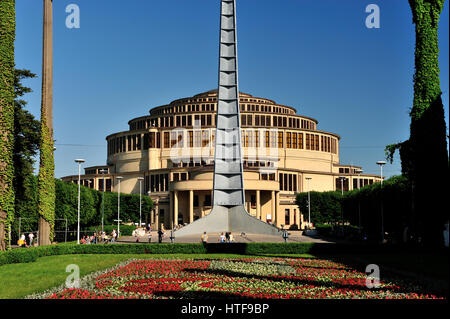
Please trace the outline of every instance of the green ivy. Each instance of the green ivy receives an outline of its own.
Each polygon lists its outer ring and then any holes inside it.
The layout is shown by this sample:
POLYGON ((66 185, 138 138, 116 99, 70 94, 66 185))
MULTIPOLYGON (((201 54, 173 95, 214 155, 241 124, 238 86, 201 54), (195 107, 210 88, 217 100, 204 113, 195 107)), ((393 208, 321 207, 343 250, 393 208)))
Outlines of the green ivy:
MULTIPOLYGON (((416 41, 415 48, 415 72, 413 80, 414 82, 414 97, 413 106, 410 111, 411 123, 411 137, 414 138, 416 127, 416 122, 420 120, 423 115, 438 98, 441 94, 439 73, 440 74, 439 64, 438 29, 439 18, 444 6, 445 0, 409 0, 410 5, 415 26, 416 41)), ((386 157, 392 164, 394 153, 398 150, 408 147, 414 147, 414 145, 399 143, 390 145, 385 148, 386 157)), ((408 171, 411 167, 407 167, 411 159, 402 157, 402 165, 405 166, 404 171, 408 171)), ((410 151, 404 151, 405 156, 411 155, 410 151)))
POLYGON ((54 169, 54 144, 52 131, 48 126, 46 120, 46 109, 42 105, 41 112, 41 132, 40 155, 40 166, 38 178, 38 213, 45 221, 49 223, 50 229, 50 241, 52 241, 54 237, 55 207, 55 192, 54 169))
POLYGON ((15 27, 16 29, 15 16, 15 0, 2 0, 0 3, 0 227, 5 230, 0 234, 0 250, 10 249, 9 234, 14 215, 14 190, 13 185, 14 169, 13 165, 14 127, 14 72, 15 68, 14 55, 15 27))

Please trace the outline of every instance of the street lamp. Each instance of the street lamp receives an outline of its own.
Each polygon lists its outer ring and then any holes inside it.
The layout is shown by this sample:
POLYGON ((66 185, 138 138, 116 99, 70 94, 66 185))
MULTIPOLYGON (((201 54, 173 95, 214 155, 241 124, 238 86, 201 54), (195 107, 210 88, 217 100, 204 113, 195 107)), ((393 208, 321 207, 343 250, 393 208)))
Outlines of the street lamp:
MULTIPOLYGON (((382 190, 381 193, 381 227, 382 243, 384 243, 384 218, 383 205, 382 190)), ((384 161, 377 161, 376 164, 380 166, 380 170, 381 174, 380 173, 381 179, 381 190, 383 186, 383 166, 387 163, 384 161)))
POLYGON ((78 210, 77 229, 77 244, 81 243, 80 242, 80 193, 81 175, 81 164, 85 162, 85 160, 83 159, 75 159, 75 161, 78 165, 78 210))
MULTIPOLYGON (((343 184, 344 180, 348 179, 344 176, 340 176, 339 178, 341 182, 341 189, 342 199, 344 194, 343 191, 344 193, 344 188, 343 184)), ((343 210, 343 202, 341 205, 341 214, 342 230, 342 234, 344 234, 344 227, 343 210)))
MULTIPOLYGON (((361 179, 361 174, 363 171, 362 169, 358 169, 357 168, 356 173, 358 173, 358 180, 357 187, 358 191, 360 189, 361 179)), ((360 201, 358 198, 358 210, 359 224, 360 229, 361 227, 361 218, 360 205, 360 201)))
POLYGON ((116 178, 118 181, 118 209, 117 226, 118 230, 117 231, 117 238, 119 238, 120 234, 120 181, 124 178, 120 176, 117 176, 116 178))
POLYGON ((101 223, 102 235, 104 231, 104 204, 105 186, 105 176, 104 174, 108 172, 107 170, 103 169, 101 169, 100 172, 102 175, 103 183, 102 200, 102 216, 101 223))
POLYGON ((144 180, 144 178, 142 177, 138 177, 139 183, 139 189, 140 189, 139 193, 140 197, 138 198, 140 198, 139 205, 139 212, 140 216, 139 223, 139 229, 142 225, 142 215, 141 217, 142 207, 141 209, 142 205, 141 201, 142 191, 142 180, 144 180))
POLYGON ((380 173, 381 179, 381 187, 383 183, 383 166, 387 163, 384 161, 377 161, 376 164, 380 166, 381 174, 380 173))
POLYGON ((313 178, 309 177, 304 178, 308 181, 308 224, 309 222, 308 227, 309 228, 311 227, 310 212, 311 205, 310 196, 310 186, 309 181, 313 178))

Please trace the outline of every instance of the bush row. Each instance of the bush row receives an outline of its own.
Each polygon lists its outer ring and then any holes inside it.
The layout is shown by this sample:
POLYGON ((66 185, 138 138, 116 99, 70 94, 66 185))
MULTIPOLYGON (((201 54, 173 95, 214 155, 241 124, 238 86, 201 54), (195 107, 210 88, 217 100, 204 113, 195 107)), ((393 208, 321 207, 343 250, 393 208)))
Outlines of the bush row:
POLYGON ((62 244, 38 247, 24 248, 15 249, 10 251, 0 252, 0 265, 15 263, 24 263, 36 261, 37 258, 46 256, 76 254, 197 254, 220 253, 231 253, 252 255, 265 254, 301 254, 308 253, 314 245, 313 243, 244 243, 223 244, 217 243, 204 245, 200 243, 188 244, 184 244, 155 243, 153 244, 100 244, 84 245, 62 244))
MULTIPOLYGON (((325 243, 237 243, 229 244, 213 243, 204 245, 200 243, 185 244, 155 243, 153 244, 97 244, 88 245, 62 244, 38 247, 16 249, 9 251, 0 252, 0 265, 16 263, 27 263, 36 261, 39 257, 59 255, 78 254, 203 254, 218 253, 252 255, 308 254, 320 256, 321 255, 351 254, 370 253, 393 253, 409 251, 420 252, 422 248, 413 246, 393 245, 383 245, 360 243, 345 244, 325 243)), ((448 255, 448 249, 444 252, 448 255)), ((430 252, 429 248, 425 252, 430 252)))

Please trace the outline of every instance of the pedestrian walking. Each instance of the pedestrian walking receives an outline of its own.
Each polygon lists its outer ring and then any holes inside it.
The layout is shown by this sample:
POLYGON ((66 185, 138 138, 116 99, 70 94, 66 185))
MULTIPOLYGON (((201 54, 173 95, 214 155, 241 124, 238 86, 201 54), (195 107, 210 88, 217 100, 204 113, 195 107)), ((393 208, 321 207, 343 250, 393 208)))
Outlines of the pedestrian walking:
POLYGON ((115 229, 114 228, 111 234, 111 241, 112 243, 115 242, 117 234, 116 233, 115 229))
POLYGON ((206 244, 208 240, 208 236, 206 232, 204 232, 201 237, 201 240, 203 244, 206 244))
POLYGON ((159 228, 158 233, 158 242, 161 243, 162 243, 163 235, 164 237, 164 233, 161 228, 160 230, 159 228))
POLYGON ((221 243, 225 243, 225 237, 224 233, 221 233, 220 237, 219 238, 219 242, 221 243))
POLYGON ((32 246, 34 237, 34 235, 31 231, 31 234, 30 232, 28 236, 29 238, 29 246, 32 246))

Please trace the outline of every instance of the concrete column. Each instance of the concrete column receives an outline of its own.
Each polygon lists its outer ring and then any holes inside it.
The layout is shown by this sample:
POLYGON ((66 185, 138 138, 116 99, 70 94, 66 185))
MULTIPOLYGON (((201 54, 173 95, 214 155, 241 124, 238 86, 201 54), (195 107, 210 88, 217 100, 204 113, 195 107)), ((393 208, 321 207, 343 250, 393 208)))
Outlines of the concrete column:
POLYGON ((170 196, 169 201, 170 199, 170 204, 169 223, 170 228, 173 228, 173 224, 174 218, 173 219, 174 213, 174 192, 170 192, 170 196))
POLYGON ((158 229, 159 229, 159 208, 157 205, 155 208, 154 215, 155 213, 154 222, 153 224, 156 225, 156 229, 154 226, 155 230, 158 229))
MULTIPOLYGON (((52 0, 44 0, 43 17, 43 48, 42 71, 41 111, 41 120, 44 120, 43 116, 45 116, 45 120, 51 136, 49 137, 53 143, 53 7, 52 0)), ((41 216, 40 215, 38 225, 39 235, 38 240, 40 246, 49 245, 51 244, 50 235, 50 223, 41 216)), ((52 159, 47 159, 47 161, 55 161, 52 159)), ((52 151, 52 158, 53 156, 53 149, 52 151)))
POLYGON ((276 195, 275 206, 275 211, 274 224, 278 226, 279 226, 279 212, 280 192, 276 192, 275 197, 276 195))
POLYGON ((260 190, 257 190, 256 193, 256 218, 261 219, 261 207, 260 194, 260 190))
POLYGON ((191 190, 189 192, 189 223, 192 223, 194 220, 194 211, 193 204, 194 196, 194 192, 195 191, 191 190))
POLYGON ((271 212, 272 224, 274 224, 276 209, 275 211, 276 200, 275 191, 272 191, 271 194, 271 212))
POLYGON ((178 191, 174 191, 174 203, 173 212, 174 210, 173 218, 174 226, 178 226, 178 191))

